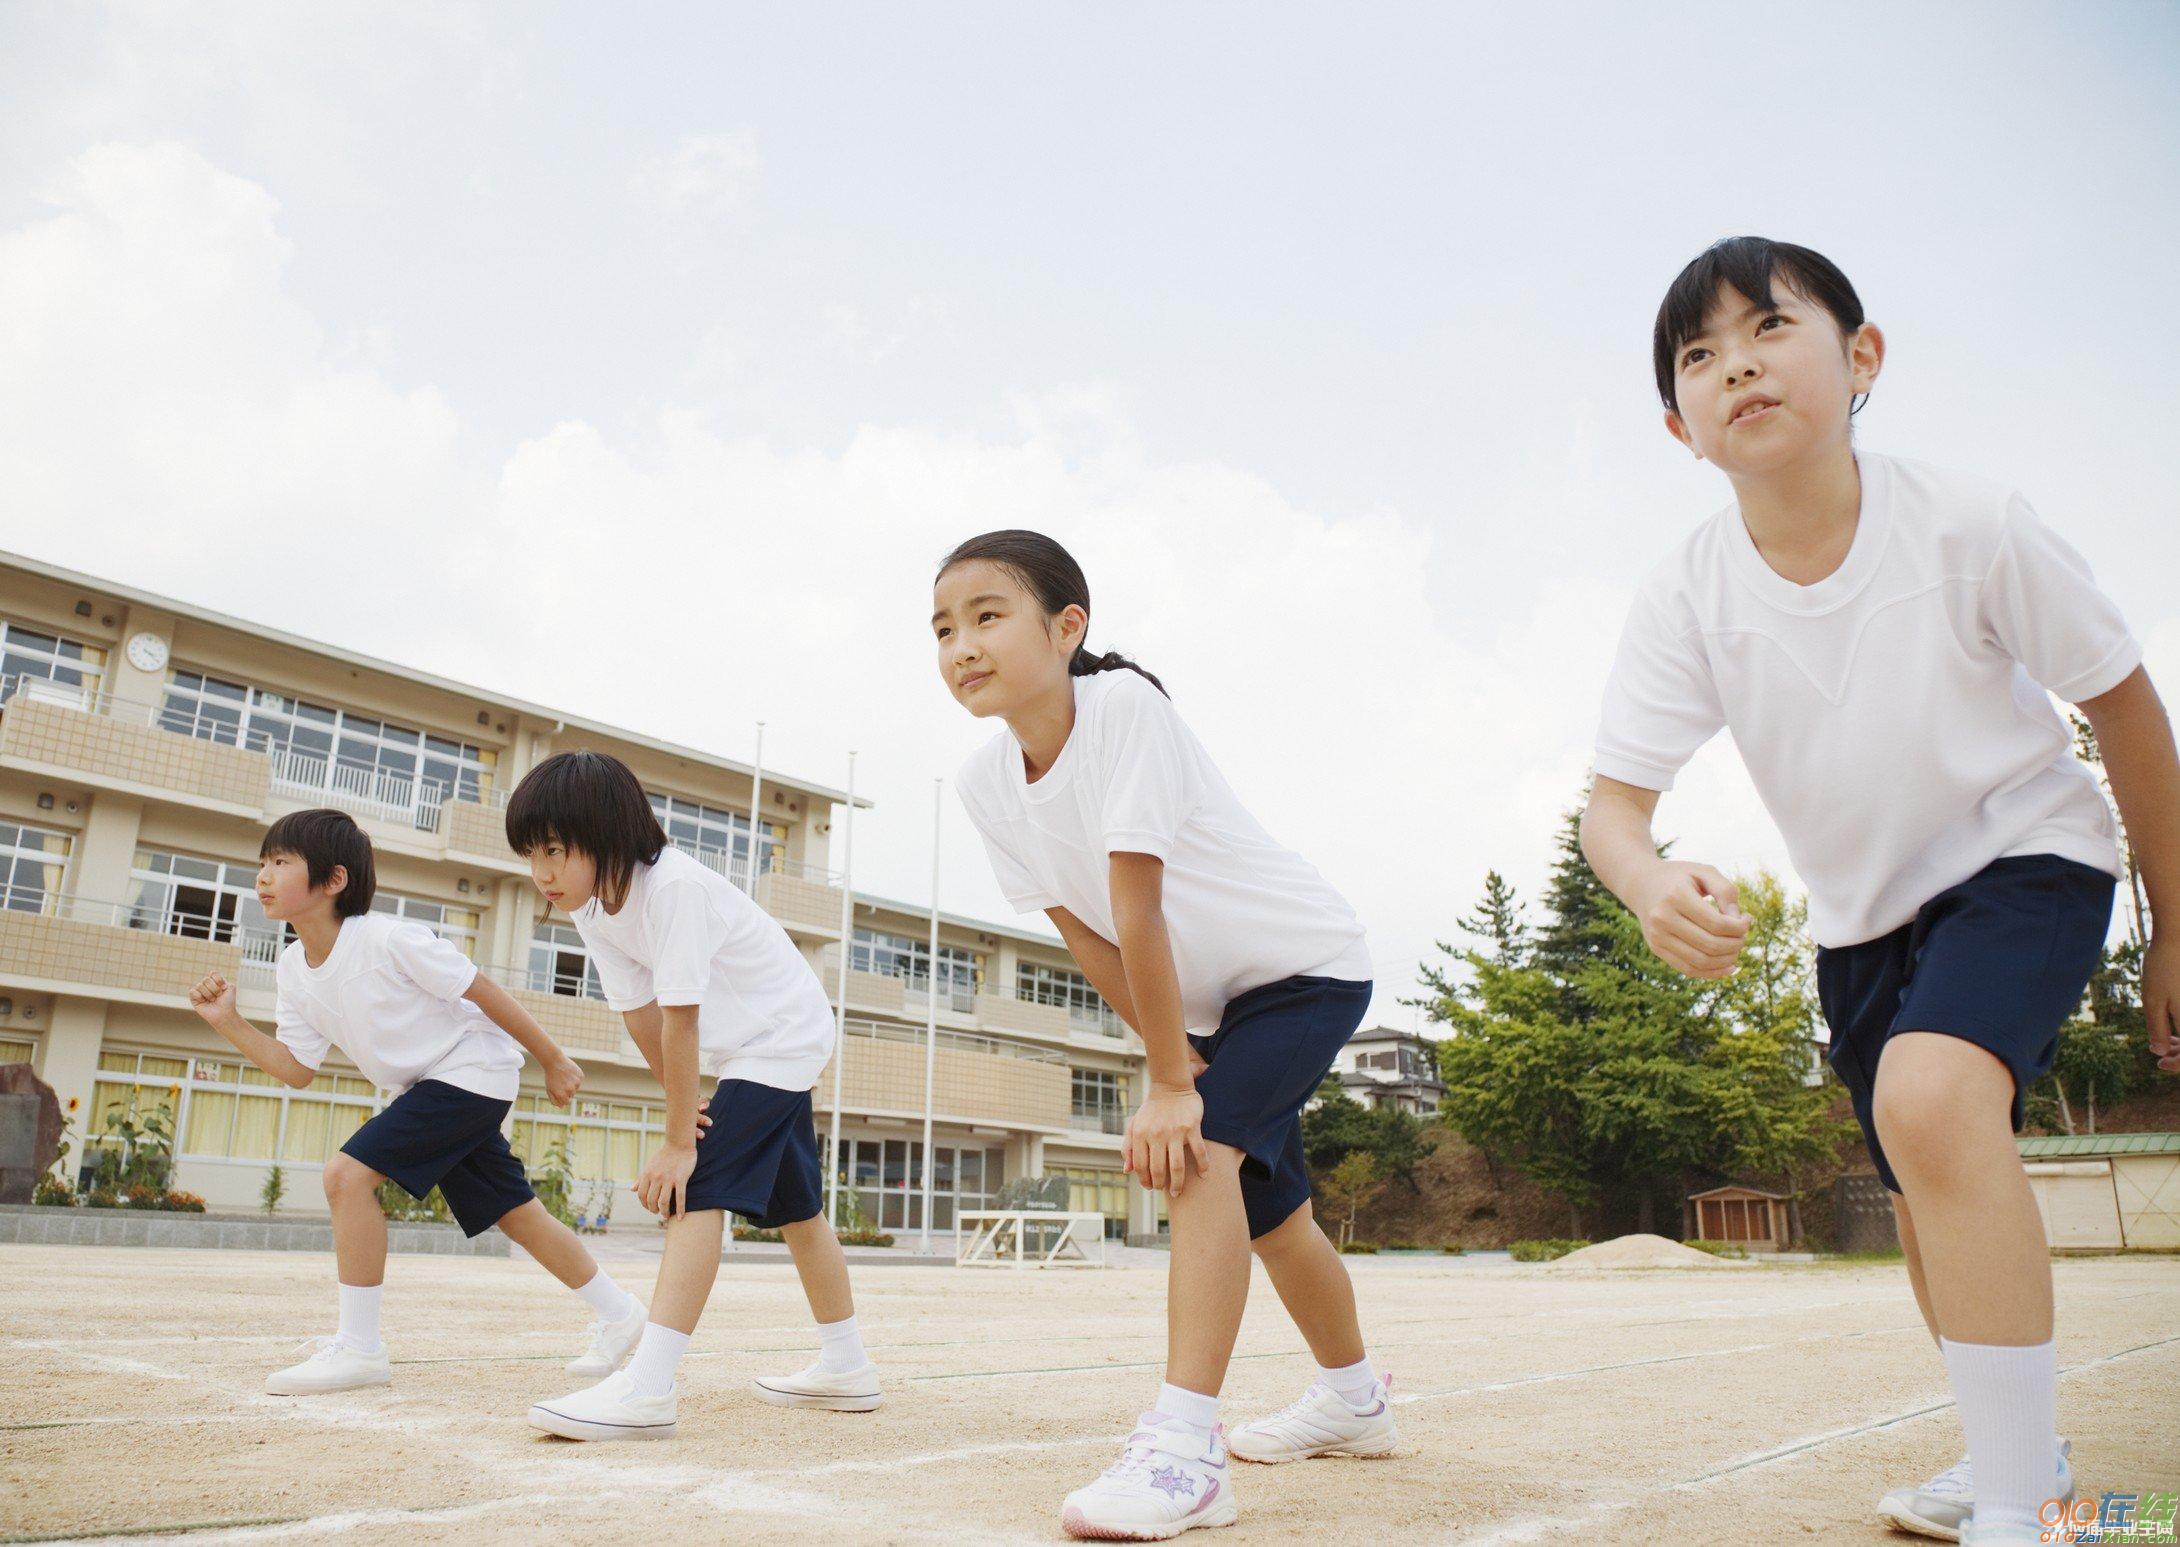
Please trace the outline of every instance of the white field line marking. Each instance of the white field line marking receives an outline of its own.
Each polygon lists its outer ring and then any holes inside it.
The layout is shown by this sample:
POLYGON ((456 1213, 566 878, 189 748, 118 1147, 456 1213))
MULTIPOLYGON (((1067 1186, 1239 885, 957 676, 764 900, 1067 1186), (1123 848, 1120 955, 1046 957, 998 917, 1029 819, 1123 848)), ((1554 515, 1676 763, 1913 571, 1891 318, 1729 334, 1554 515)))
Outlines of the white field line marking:
POLYGON ((1680 1354, 1660 1355, 1568 1370, 1516 1377, 1430 1391, 1404 1393, 1390 1398, 1395 1405, 1488 1393, 1620 1371, 1763 1352, 1823 1343, 1926 1332, 1921 1322, 1906 1326, 1824 1334, 1766 1343, 1756 1343, 1724 1348, 1710 1348, 1680 1354))
MULTIPOLYGON (((1569 1531, 1626 1511, 1667 1494, 1698 1491, 1726 1478, 1803 1456, 1838 1441, 1894 1428, 1954 1407, 1949 1396, 1856 1424, 1807 1435, 1731 1460, 1688 1478, 1653 1486, 1633 1495, 1597 1501, 1579 1512, 1554 1516, 1533 1516, 1505 1523, 1479 1534, 1458 1534, 1442 1539, 1461 1542, 1467 1547, 1484 1547, 1539 1540, 1545 1533, 1569 1531)), ((2056 1373, 2063 1378, 2078 1375, 2145 1353, 2180 1343, 2180 1333, 2066 1366, 2056 1373)))

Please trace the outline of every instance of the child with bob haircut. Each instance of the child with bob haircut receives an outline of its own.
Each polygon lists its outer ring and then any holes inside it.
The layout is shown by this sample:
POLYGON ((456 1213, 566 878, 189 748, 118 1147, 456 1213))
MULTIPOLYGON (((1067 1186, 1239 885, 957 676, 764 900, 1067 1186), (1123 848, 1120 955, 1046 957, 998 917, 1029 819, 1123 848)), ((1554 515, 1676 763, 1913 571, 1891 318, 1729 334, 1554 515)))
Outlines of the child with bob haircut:
MULTIPOLYGON (((2050 1068, 2060 1027, 2076 1012, 2105 943, 2122 863, 2110 810, 2049 696, 2073 701, 2091 724, 2157 920, 2180 903, 2180 774, 2171 729, 2125 622, 2078 555, 2010 488, 1855 447, 1849 421, 1878 381, 1886 343, 1838 266, 1806 247, 1746 236, 1719 242, 1685 266, 1666 294, 1653 331, 1654 370, 1669 433, 1728 477, 1735 499, 1679 545, 1639 588, 1606 692, 1581 845, 1597 874, 1640 920, 1652 949, 1673 968, 1703 979, 1730 975, 1749 931, 1731 883, 1711 865, 1660 858, 1650 826, 1657 799, 1700 746, 1728 729, 1807 886, 1831 1066, 1848 1092, 1877 1173, 1892 1194, 1911 1284, 1952 1383, 1969 1456, 1926 1484, 1885 1494, 1877 1514, 1899 1529, 1980 1543, 2036 1543, 2041 1508, 2074 1493, 2066 1448, 2056 1440, 2052 1278, 2043 1226, 2015 1144, 2027 1088, 2050 1068)), ((2143 1007, 2161 1067, 2180 1070, 2174 1030, 2180 947, 2159 927, 2142 962, 2143 1007)))
POLYGON ((521 1007, 453 945, 420 923, 372 911, 376 869, 370 840, 345 812, 315 808, 280 817, 263 837, 255 891, 266 916, 295 932, 276 967, 276 1032, 268 1037, 237 1013, 235 987, 221 974, 206 975, 189 992, 195 1012, 258 1067, 294 1089, 308 1088, 329 1052, 338 1047, 377 1088, 399 1094, 351 1135, 321 1173, 333 1227, 339 1290, 339 1325, 305 1360, 268 1378, 271 1395, 303 1395, 390 1384, 389 1356, 379 1328, 388 1234, 377 1190, 389 1178, 418 1200, 437 1186, 467 1237, 496 1226, 587 1303, 595 1317, 589 1349, 566 1367, 575 1375, 604 1373, 624 1358, 645 1325, 645 1307, 602 1270, 577 1236, 539 1204, 503 1133, 526 1050, 542 1064, 549 1098, 565 1108, 582 1084, 583 1074, 521 1007))
POLYGON ((776 1405, 863 1412, 880 1406, 880 1381, 860 1339, 844 1253, 823 1210, 823 1183, 809 1094, 836 1043, 831 1010, 814 972, 779 924, 729 881, 669 843, 635 774, 616 758, 588 750, 554 754, 524 776, 509 802, 506 823, 511 846, 529 859, 535 886, 578 928, 612 1007, 666 1093, 665 1133, 634 1185, 640 1201, 666 1221, 666 1240, 649 1319, 627 1368, 589 1388, 532 1406, 529 1421, 547 1432, 582 1440, 664 1439, 676 1432, 676 1371, 716 1279, 727 1211, 782 1231, 819 1328, 820 1356, 799 1374, 756 1379, 755 1394, 776 1405), (699 1088, 705 1075, 718 1082, 707 1102, 699 1088))
POLYGON ((943 561, 934 583, 937 666, 951 694, 970 714, 1004 724, 961 768, 957 788, 1009 900, 1021 911, 1044 910, 1097 990, 1141 1037, 1149 1084, 1126 1132, 1127 1167, 1142 1185, 1167 1191, 1171 1221, 1166 1382, 1111 1468, 1064 1500, 1061 1524, 1074 1537, 1152 1540, 1237 1520, 1218 1399, 1247 1296, 1253 1250, 1318 1361, 1317 1377, 1293 1405, 1232 1435, 1230 1455, 1258 1462, 1391 1454, 1397 1439, 1386 1387, 1366 1355, 1347 1268, 1312 1216, 1299 1117, 1372 1002, 1372 964, 1362 925, 1341 895, 1303 858, 1275 842, 1239 802, 1155 678, 1120 655, 1086 652, 1090 592, 1079 564, 1052 538, 1019 529, 970 538, 943 561))

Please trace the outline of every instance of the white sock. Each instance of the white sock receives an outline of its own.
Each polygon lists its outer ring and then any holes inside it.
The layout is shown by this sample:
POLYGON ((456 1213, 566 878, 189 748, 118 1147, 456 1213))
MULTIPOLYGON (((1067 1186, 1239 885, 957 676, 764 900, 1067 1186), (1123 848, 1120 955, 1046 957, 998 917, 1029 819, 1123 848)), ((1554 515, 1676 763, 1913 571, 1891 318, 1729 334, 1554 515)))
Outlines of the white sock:
POLYGON ((646 1324, 639 1343, 626 1368, 638 1395, 649 1397, 663 1396, 673 1389, 676 1367, 691 1340, 691 1335, 662 1326, 654 1321, 646 1324))
POLYGON ((1197 1393, 1166 1383, 1161 1386, 1156 1409, 1153 1415, 1167 1420, 1168 1425, 1185 1428, 1200 1438, 1208 1439, 1217 1421, 1218 1396, 1197 1393))
POLYGON ((601 1269, 587 1282, 575 1290, 602 1321, 619 1322, 629 1315, 635 1304, 633 1297, 601 1269))
POLYGON ((2055 1478, 2055 1345, 2050 1341, 2031 1346, 2001 1346, 1961 1343, 1946 1339, 1941 1344, 1971 1458, 1975 1492, 1974 1519, 1981 1525, 2003 1524, 2032 1531, 2039 1530, 2039 1506, 2052 1497, 2055 1478))
POLYGON ((1337 1368, 1319 1366, 1319 1379, 1358 1413, 1376 1407, 1378 1377, 1367 1355, 1353 1365, 1337 1368))
POLYGON ((819 1326, 821 1349, 818 1363, 821 1370, 834 1373, 843 1373, 857 1369, 867 1362, 867 1356, 859 1333, 856 1316, 851 1315, 843 1320, 819 1326))
POLYGON ((340 1283, 338 1335, 343 1343, 362 1352, 375 1353, 381 1348, 380 1315, 383 1286, 354 1286, 340 1283))

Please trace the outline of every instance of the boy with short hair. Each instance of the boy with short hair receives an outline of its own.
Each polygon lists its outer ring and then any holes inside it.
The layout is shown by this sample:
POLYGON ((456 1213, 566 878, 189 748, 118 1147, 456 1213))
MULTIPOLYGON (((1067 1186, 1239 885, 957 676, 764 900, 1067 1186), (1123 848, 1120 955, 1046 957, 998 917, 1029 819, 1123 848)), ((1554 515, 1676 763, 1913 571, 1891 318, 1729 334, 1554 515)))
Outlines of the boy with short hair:
POLYGON ((550 1099, 565 1108, 582 1083, 582 1073, 508 993, 425 925, 370 911, 376 871, 370 840, 345 812, 317 808, 280 817, 263 838, 256 889, 266 916, 295 930, 276 965, 276 1036, 267 1036, 238 1014, 235 987, 218 973, 199 980, 189 995, 198 1014, 262 1070, 298 1090, 311 1084, 328 1052, 338 1047, 377 1088, 400 1093, 350 1137, 323 1169, 339 1275, 339 1328, 307 1360, 271 1375, 266 1389, 274 1395, 303 1395, 390 1384, 389 1358, 378 1327, 388 1237, 377 1188, 389 1178, 420 1200, 437 1185, 466 1236, 497 1226, 587 1303, 596 1317, 588 1350, 568 1365, 570 1373, 603 1375, 626 1359, 645 1325, 646 1307, 603 1272, 581 1241, 537 1201, 500 1128, 517 1094, 525 1049, 543 1065, 550 1099))
MULTIPOLYGON (((1729 477, 1737 501, 1697 529, 1641 586, 1608 685, 1581 844, 1598 877, 1637 915, 1656 954, 1692 977, 1729 976, 1749 929, 1728 879, 1711 866, 1660 858, 1650 816, 1680 767, 1721 728, 1729 729, 1807 887, 1831 1057, 1895 1207, 1912 1286, 1951 1377, 1970 1458, 1923 1487, 1887 1494, 1878 1513, 1899 1528, 1982 1543, 2036 1542, 2040 1505, 2073 1492, 2066 1456, 2055 1437, 2051 1278, 2045 1234, 2014 1143, 2026 1088, 2049 1069, 2059 1028, 2076 1010, 2104 945, 2121 861, 2109 809, 2046 692, 2074 701, 2091 723, 2156 916, 2180 893, 2180 772, 2170 727, 2124 622, 2078 556, 2009 489, 1855 448, 1848 423, 1882 370, 1886 343, 1838 267, 1810 249, 1749 237, 1719 242, 1682 270, 1654 328, 1654 367, 1670 433, 1729 477)), ((2142 963, 2143 1001, 2160 1066, 2180 1071, 2174 1020, 2180 949, 2159 929, 2142 963)))

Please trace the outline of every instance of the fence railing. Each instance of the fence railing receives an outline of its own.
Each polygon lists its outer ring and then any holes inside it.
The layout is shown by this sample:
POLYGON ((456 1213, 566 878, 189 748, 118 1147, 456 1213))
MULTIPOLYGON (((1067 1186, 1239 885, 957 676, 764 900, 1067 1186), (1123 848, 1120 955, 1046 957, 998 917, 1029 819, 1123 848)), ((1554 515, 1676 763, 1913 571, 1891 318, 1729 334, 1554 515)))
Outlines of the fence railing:
POLYGON ((271 786, 284 794, 305 796, 356 814, 437 832, 443 807, 452 800, 468 800, 501 810, 508 798, 503 790, 464 789, 461 784, 350 763, 275 739, 268 726, 244 725, 242 708, 194 701, 179 693, 158 704, 121 697, 89 681, 71 684, 29 673, 0 679, 0 707, 21 695, 28 701, 53 704, 267 756, 271 762, 271 786))
POLYGON ((1077 1111, 1071 1112, 1069 1128, 1078 1131, 1117 1135, 1125 1132, 1129 1113, 1108 1108, 1089 1112, 1077 1111))
MULTIPOLYGON (((939 1047, 989 1056, 1001 1056, 1033 1063, 1066 1065, 1065 1052, 1001 1039, 939 1029, 935 1036, 939 1047)), ((844 1023, 847 1036, 922 1046, 927 1034, 922 1027, 852 1018, 844 1023)))

